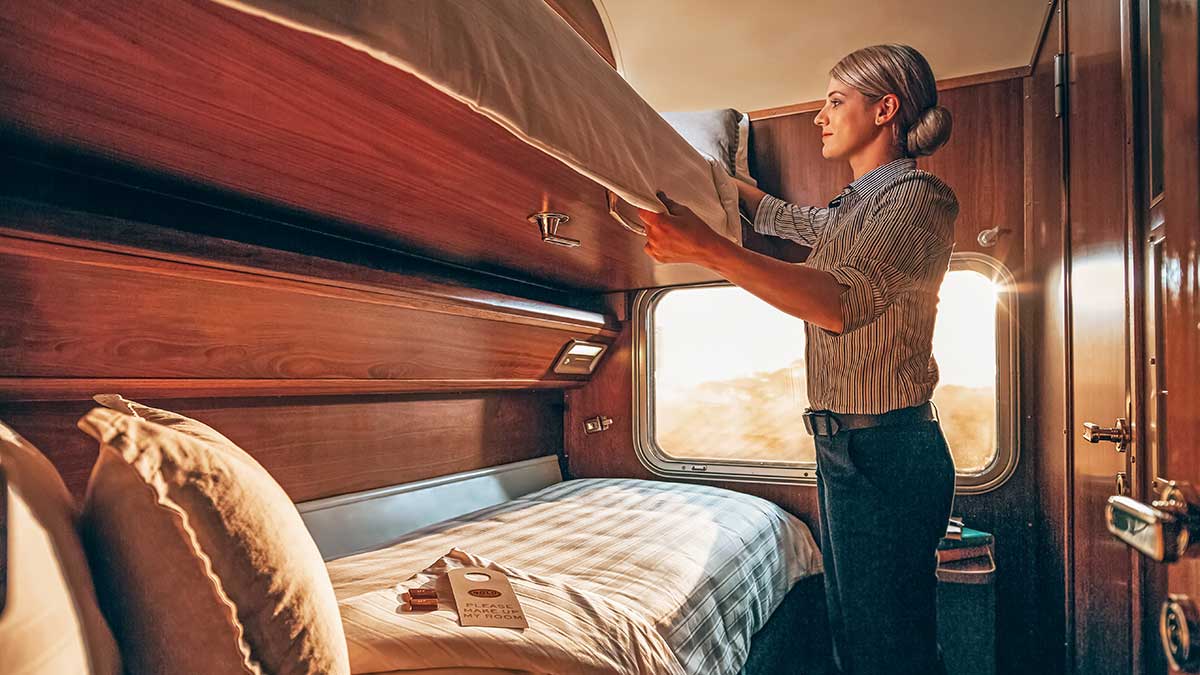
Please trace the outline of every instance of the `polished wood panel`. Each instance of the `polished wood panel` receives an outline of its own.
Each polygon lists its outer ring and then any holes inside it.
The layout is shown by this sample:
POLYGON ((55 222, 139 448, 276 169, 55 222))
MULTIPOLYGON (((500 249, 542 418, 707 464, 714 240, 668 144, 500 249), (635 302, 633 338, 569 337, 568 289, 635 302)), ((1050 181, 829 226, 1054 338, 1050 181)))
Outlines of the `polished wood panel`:
POLYGON ((955 252, 973 251, 985 253, 1000 260, 1012 269, 1020 268, 1023 260, 1022 235, 1024 224, 1023 130, 1023 85, 1020 79, 950 90, 940 96, 940 104, 952 112, 954 126, 950 140, 932 156, 920 158, 918 165, 943 179, 956 193, 960 206, 956 229, 955 252), (976 240, 980 232, 998 226, 1002 233, 995 247, 983 249, 976 240))
POLYGON ((1066 639, 1068 588, 1073 571, 1068 564, 1069 499, 1069 449, 1073 443, 1067 412, 1067 386, 1066 299, 1063 286, 1065 243, 1063 151, 1062 123, 1054 114, 1054 55, 1060 51, 1061 13, 1055 8, 1031 77, 1026 81, 1025 146, 1027 184, 1025 249, 1027 290, 1020 295, 1025 318, 1022 332, 1023 396, 1026 425, 1024 455, 1035 468, 1036 514, 1033 585, 1037 601, 1029 624, 1033 632, 1030 655, 1034 666, 1026 672, 1064 672, 1067 666, 1066 639))
MULTIPOLYGON (((548 369, 569 338, 608 338, 603 319, 571 319, 572 311, 531 323, 529 314, 518 313, 512 322, 496 320, 497 307, 480 317, 474 309, 460 314, 448 303, 433 307, 384 289, 354 288, 296 275, 285 277, 160 258, 151 253, 121 253, 0 235, 0 361, 0 378, 198 378, 244 380, 394 380, 429 385, 429 391, 445 388, 437 382, 461 383, 536 380, 572 385, 580 378, 553 375, 548 369)), ((11 394, 19 380, 0 385, 11 394)))
POLYGON ((1066 3, 1067 42, 1071 62, 1068 129, 1069 251, 1068 273, 1071 403, 1070 435, 1075 439, 1071 504, 1073 515, 1073 659, 1075 672, 1118 675, 1132 672, 1132 573, 1130 549, 1107 533, 1104 512, 1107 498, 1115 492, 1115 474, 1130 471, 1127 455, 1116 452, 1113 444, 1085 445, 1078 440, 1086 421, 1113 427, 1118 417, 1130 418, 1128 365, 1134 345, 1129 341, 1130 289, 1126 284, 1130 209, 1129 119, 1127 115, 1130 93, 1125 87, 1124 37, 1127 3, 1066 3))
POLYGON ((606 61, 613 67, 617 67, 610 39, 605 28, 604 22, 593 0, 544 0, 553 9, 606 61))
MULTIPOLYGON (((265 245, 244 243, 220 236, 237 234, 216 229, 221 225, 247 229, 267 229, 271 222, 218 211, 204 213, 200 231, 182 232, 180 209, 193 212, 202 210, 186 202, 166 199, 160 208, 171 213, 172 228, 15 198, 0 197, 0 235, 60 245, 69 249, 84 248, 136 257, 180 263, 199 268, 213 268, 326 287, 364 291, 388 296, 405 307, 488 320, 573 331, 596 332, 615 335, 615 325, 603 314, 547 301, 472 286, 490 279, 458 270, 433 272, 408 257, 366 249, 342 242, 348 262, 331 258, 339 241, 319 237, 299 249, 314 252, 310 254, 267 247, 278 243, 275 239, 265 245)), ((529 295, 543 289, 524 285, 510 288, 529 295)), ((290 242, 302 239, 300 232, 284 231, 290 242)), ((146 196, 134 191, 121 197, 127 201, 146 196)), ((163 212, 135 214, 163 218, 163 212)), ((556 301, 567 297, 554 294, 556 301)))
MULTIPOLYGON (((1200 485, 1200 194, 1195 187, 1200 184, 1200 83, 1200 9, 1196 0, 1162 0, 1161 5, 1163 65, 1164 99, 1164 179, 1165 219, 1164 264, 1160 280, 1163 297, 1163 325, 1166 356, 1165 368, 1167 396, 1165 454, 1161 476, 1200 485)), ((1200 561, 1192 558, 1167 567, 1167 592, 1200 598, 1200 561)), ((1147 635, 1146 649, 1160 649, 1147 635)), ((1166 598, 1156 597, 1153 608, 1166 598)))
POLYGON ((116 2, 30 0, 10 4, 0 21, 0 132, 81 150, 324 217, 323 229, 476 268, 560 287, 594 290, 638 288, 714 278, 712 274, 690 265, 658 265, 643 253, 641 239, 622 230, 607 214, 604 189, 421 81, 354 49, 206 1, 116 2), (526 216, 549 208, 573 216, 564 234, 583 241, 581 249, 566 249, 544 244, 526 216))
MULTIPOLYGON (((153 399, 143 401, 193 417, 214 427, 256 457, 296 502, 401 483, 551 454, 560 449, 562 436, 562 405, 560 392, 512 392, 430 397, 353 397, 261 399, 187 399, 193 393, 181 386, 171 400, 153 399)), ((98 450, 97 443, 75 428, 75 421, 96 404, 87 400, 45 403, 0 403, 0 419, 27 438, 52 460, 75 496, 81 497, 98 450)))
MULTIPOLYGON (((938 80, 937 85, 939 91, 947 91, 953 89, 1016 79, 1018 80, 1029 75, 1031 67, 1025 66, 1019 66, 1013 68, 1003 69, 982 73, 938 80)), ((821 99, 782 106, 751 111, 747 113, 753 121, 762 120, 777 117, 805 113, 812 113, 818 111, 823 107, 825 100, 821 99)))

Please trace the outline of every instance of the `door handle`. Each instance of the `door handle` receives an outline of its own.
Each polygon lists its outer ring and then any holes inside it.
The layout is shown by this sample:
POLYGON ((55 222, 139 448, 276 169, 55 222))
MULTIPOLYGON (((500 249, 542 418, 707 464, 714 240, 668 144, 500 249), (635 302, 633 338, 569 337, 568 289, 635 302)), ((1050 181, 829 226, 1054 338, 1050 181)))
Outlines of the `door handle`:
POLYGON ((1102 442, 1115 442, 1117 452, 1125 452, 1132 439, 1131 430, 1125 418, 1117 418, 1115 427, 1107 428, 1091 422, 1083 422, 1084 429, 1083 438, 1090 443, 1095 444, 1102 442))
POLYGON ((1172 594, 1162 605, 1159 624, 1160 636, 1165 653, 1173 670, 1189 673, 1200 672, 1200 616, 1195 605, 1187 596, 1172 594))
POLYGON ((1159 498, 1148 505, 1126 496, 1117 495, 1109 498, 1105 509, 1107 528, 1111 534, 1153 560, 1169 563, 1176 561, 1187 554, 1193 538, 1200 535, 1200 507, 1195 493, 1189 484, 1167 481, 1159 498))

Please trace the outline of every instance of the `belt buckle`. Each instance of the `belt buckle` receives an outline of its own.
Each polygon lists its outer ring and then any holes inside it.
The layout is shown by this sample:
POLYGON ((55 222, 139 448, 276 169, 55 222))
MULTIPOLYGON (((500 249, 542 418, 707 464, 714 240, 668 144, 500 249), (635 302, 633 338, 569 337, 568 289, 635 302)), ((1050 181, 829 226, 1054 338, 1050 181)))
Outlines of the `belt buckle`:
POLYGON ((836 416, 829 412, 808 410, 803 415, 805 427, 809 434, 813 436, 833 436, 837 434, 841 426, 836 416))

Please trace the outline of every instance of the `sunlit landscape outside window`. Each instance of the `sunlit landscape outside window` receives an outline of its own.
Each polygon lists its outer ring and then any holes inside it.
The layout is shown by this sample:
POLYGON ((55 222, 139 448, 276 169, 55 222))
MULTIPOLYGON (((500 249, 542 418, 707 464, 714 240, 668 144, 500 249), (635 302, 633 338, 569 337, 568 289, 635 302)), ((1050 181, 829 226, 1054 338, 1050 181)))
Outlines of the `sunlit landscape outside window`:
MULTIPOLYGON (((803 323, 733 286, 679 289, 665 294, 654 308, 651 364, 655 439, 660 451, 673 460, 714 462, 810 464, 815 461, 813 440, 804 430, 801 414, 808 404, 805 381, 803 323)), ((959 473, 978 473, 991 465, 997 451, 996 386, 996 285, 979 272, 966 270, 949 272, 941 290, 938 321, 934 333, 934 351, 942 376, 934 397, 959 473)))

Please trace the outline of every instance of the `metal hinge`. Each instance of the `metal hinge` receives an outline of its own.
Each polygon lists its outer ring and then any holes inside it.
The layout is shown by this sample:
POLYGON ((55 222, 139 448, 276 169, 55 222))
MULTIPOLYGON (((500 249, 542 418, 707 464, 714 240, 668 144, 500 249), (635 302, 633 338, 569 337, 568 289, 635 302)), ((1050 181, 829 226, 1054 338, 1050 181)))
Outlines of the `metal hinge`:
POLYGON ((1067 103, 1067 85, 1068 81, 1067 64, 1067 55, 1064 53, 1059 53, 1054 56, 1054 103, 1055 117, 1060 118, 1065 114, 1067 103))

